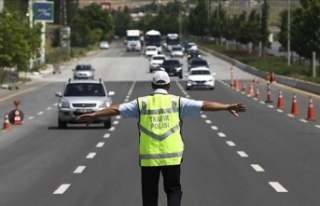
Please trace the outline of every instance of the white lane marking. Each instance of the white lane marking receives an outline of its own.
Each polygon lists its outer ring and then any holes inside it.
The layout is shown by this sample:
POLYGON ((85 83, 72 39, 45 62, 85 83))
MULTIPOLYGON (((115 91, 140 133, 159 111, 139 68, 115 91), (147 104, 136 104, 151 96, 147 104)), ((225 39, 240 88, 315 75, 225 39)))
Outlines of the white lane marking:
POLYGON ((84 170, 86 167, 87 166, 78 166, 74 171, 73 173, 76 174, 81 174, 84 170))
POLYGON ((247 155, 244 151, 237 151, 237 152, 240 157, 244 157, 242 158, 248 157, 248 153, 247 155))
POLYGON ((114 121, 113 124, 117 125, 119 122, 120 121, 114 121))
POLYGON ((315 125, 315 127, 320 128, 320 125, 315 125))
POLYGON ((128 99, 123 100, 126 102, 127 102, 130 100, 128 99))
POLYGON ((279 109, 276 110, 281 113, 283 112, 283 110, 279 109))
POLYGON ((290 117, 294 117, 294 115, 290 114, 287 115, 290 117))
POLYGON ((185 95, 186 98, 190 98, 190 96, 189 95, 185 95))
POLYGON ((58 104, 59 103, 54 103, 54 106, 57 106, 58 104))
POLYGON ((109 138, 110 137, 110 133, 106 133, 103 137, 104 138, 109 138))
POLYGON ((69 188, 71 184, 64 184, 60 185, 60 187, 56 190, 55 190, 53 194, 62 194, 69 188))
POLYGON ((115 127, 112 127, 108 130, 110 131, 114 131, 115 129, 115 127))
POLYGON ((304 119, 300 119, 300 121, 305 123, 308 122, 308 121, 304 119))
POLYGON ((52 108, 53 107, 48 107, 47 110, 51 110, 52 108))
POLYGON ((226 141, 227 144, 231 147, 233 147, 237 145, 232 141, 226 141))
POLYGON ((264 101, 260 101, 261 104, 265 104, 265 102, 264 101))
POLYGON ((100 148, 104 146, 104 142, 100 142, 95 146, 98 148, 100 148))
POLYGON ((251 164, 251 167, 257 172, 265 172, 265 171, 260 165, 256 164, 251 164))
POLYGON ((288 190, 287 190, 278 182, 269 182, 270 185, 278 192, 288 192, 288 190))
POLYGON ((117 114, 116 119, 121 119, 121 117, 122 116, 118 115, 117 114))
POLYGON ((218 127, 216 126, 211 126, 211 129, 214 130, 218 130, 218 127))
POLYGON ((27 119, 31 120, 34 119, 34 116, 31 116, 27 119))
POLYGON ((202 118, 206 118, 208 117, 204 114, 202 114, 201 116, 202 118))
POLYGON ((220 132, 218 133, 217 133, 219 137, 226 137, 226 135, 224 133, 220 132))
POLYGON ((127 94, 126 99, 129 99, 130 97, 130 95, 128 95, 127 94))
POLYGON ((41 115, 45 112, 41 111, 37 113, 39 114, 37 115, 41 115))
POLYGON ((211 124, 212 123, 211 120, 206 120, 204 121, 208 124, 211 124))
POLYGON ((90 153, 85 157, 88 159, 93 159, 96 155, 96 153, 90 153))
POLYGON ((274 106, 272 105, 268 105, 269 108, 274 108, 274 106))

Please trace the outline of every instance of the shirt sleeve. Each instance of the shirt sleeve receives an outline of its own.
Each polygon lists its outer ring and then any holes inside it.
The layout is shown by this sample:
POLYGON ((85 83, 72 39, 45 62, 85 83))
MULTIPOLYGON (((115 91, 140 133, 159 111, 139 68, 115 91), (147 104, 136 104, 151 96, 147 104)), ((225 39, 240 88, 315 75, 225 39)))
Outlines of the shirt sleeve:
POLYGON ((202 104, 203 106, 203 101, 189 99, 187 98, 181 97, 180 100, 180 115, 181 119, 183 119, 187 117, 191 117, 200 116, 201 110, 202 104))
POLYGON ((122 118, 139 118, 139 110, 137 100, 135 100, 125 103, 123 103, 119 105, 119 111, 122 118))

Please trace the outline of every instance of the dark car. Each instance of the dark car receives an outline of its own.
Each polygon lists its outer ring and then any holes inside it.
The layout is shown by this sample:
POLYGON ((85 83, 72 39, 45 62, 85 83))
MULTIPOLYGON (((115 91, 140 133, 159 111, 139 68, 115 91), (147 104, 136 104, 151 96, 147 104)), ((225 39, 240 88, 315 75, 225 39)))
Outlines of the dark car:
POLYGON ((178 76, 181 80, 183 76, 182 71, 182 63, 177 59, 168 59, 163 62, 161 66, 161 69, 165 71, 170 75, 168 76, 178 76))
POLYGON ((193 58, 189 60, 188 70, 189 72, 191 68, 201 67, 205 67, 209 68, 209 64, 208 63, 205 59, 199 58, 193 58))
POLYGON ((200 52, 197 50, 189 50, 187 53, 187 55, 188 61, 193 58, 197 57, 198 58, 202 57, 201 56, 200 52))

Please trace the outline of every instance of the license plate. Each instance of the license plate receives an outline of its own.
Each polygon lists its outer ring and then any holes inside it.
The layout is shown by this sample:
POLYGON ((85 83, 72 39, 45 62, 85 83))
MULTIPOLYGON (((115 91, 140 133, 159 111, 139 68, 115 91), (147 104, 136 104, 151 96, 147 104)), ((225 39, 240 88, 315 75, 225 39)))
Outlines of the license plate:
POLYGON ((77 109, 76 111, 79 113, 89 113, 93 111, 90 109, 77 109))

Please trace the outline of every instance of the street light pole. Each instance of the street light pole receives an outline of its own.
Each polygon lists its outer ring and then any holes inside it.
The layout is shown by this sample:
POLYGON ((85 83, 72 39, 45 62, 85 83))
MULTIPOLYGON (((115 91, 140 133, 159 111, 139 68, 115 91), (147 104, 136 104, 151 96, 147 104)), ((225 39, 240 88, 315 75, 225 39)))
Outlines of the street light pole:
POLYGON ((288 0, 288 15, 287 20, 288 18, 287 27, 288 25, 287 31, 288 29, 287 34, 287 54, 288 66, 292 65, 291 64, 291 47, 290 49, 291 45, 290 44, 291 42, 290 37, 291 39, 290 35, 291 23, 290 15, 291 17, 290 13, 291 7, 291 0, 288 0))
POLYGON ((259 57, 263 56, 262 55, 262 0, 260 0, 259 4, 260 8, 259 16, 260 18, 259 25, 260 29, 260 33, 259 46, 259 57))

